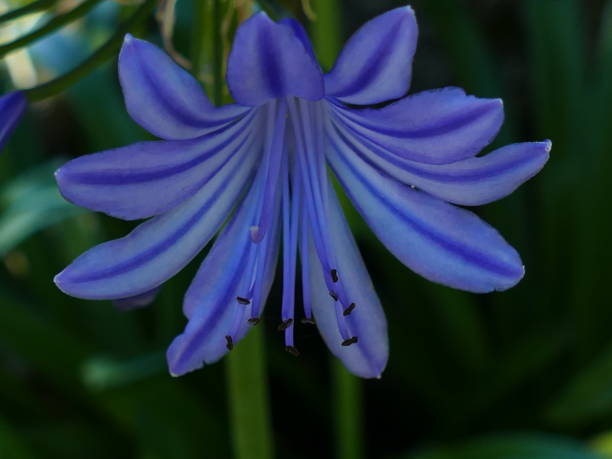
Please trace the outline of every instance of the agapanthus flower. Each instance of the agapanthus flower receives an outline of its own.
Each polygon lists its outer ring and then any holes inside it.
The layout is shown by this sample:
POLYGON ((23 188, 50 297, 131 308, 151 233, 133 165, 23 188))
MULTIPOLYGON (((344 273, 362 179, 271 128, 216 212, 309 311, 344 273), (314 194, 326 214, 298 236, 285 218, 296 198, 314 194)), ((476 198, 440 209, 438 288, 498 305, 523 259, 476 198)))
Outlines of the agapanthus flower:
POLYGON ((27 101, 23 92, 19 91, 13 91, 0 97, 0 151, 2 150, 8 139, 13 132, 26 109, 27 101))
POLYGON ((379 377, 389 357, 385 315, 341 209, 329 174, 333 173, 352 202, 379 239, 406 266, 431 281, 476 293, 510 288, 522 278, 525 270, 517 252, 491 227, 474 214, 456 205, 475 206, 504 197, 533 175, 547 162, 550 141, 508 145, 484 156, 476 156, 496 136, 504 116, 500 99, 479 99, 455 87, 407 95, 418 28, 412 8, 404 7, 390 11, 365 24, 352 36, 329 73, 323 74, 304 29, 291 18, 276 23, 260 12, 239 26, 228 62, 227 83, 236 103, 214 108, 195 79, 152 44, 127 36, 119 58, 119 74, 128 112, 137 123, 162 140, 143 142, 75 159, 56 172, 62 195, 76 204, 126 220, 150 218, 125 237, 98 245, 79 257, 54 279, 61 290, 78 298, 120 300, 123 307, 146 303, 163 283, 178 272, 219 233, 186 294, 183 309, 189 324, 172 343, 167 354, 171 374, 180 375, 222 358, 260 319, 277 268, 277 257, 282 259, 282 302, 279 322, 288 352, 298 354, 293 332, 301 318, 315 323, 329 348, 356 376, 379 377), (303 314, 296 312, 296 278, 300 274, 303 314))

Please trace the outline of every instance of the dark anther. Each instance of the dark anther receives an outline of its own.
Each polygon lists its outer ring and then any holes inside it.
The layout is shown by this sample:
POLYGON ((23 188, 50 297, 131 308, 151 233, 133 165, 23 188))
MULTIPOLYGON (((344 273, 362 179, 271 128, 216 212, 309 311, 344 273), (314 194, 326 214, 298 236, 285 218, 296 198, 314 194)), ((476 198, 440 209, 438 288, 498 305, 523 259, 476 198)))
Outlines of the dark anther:
POLYGON ((286 345, 285 350, 291 354, 296 357, 298 357, 300 354, 297 348, 292 346, 287 346, 286 345))
POLYGON ((353 310, 355 309, 356 305, 355 303, 352 303, 343 311, 343 315, 346 316, 350 315, 353 310))
POLYGON ((338 296, 335 292, 331 291, 329 293, 332 298, 333 298, 335 302, 336 301, 338 300, 338 296))
POLYGON ((358 342, 358 337, 356 336, 352 336, 354 337, 345 340, 341 343, 343 347, 344 346, 349 346, 358 342))
POLYGON ((301 318, 301 323, 305 325, 315 325, 315 323, 314 319, 310 318, 303 318, 302 320, 301 318))
POLYGON ((225 335, 226 342, 226 346, 228 350, 232 350, 234 346, 233 344, 233 340, 231 336, 227 335, 226 337, 225 335))
POLYGON ((258 318, 250 318, 249 317, 248 322, 253 325, 257 325, 261 322, 261 318, 257 317, 258 318))
POLYGON ((332 281, 335 283, 337 283, 339 279, 338 276, 337 270, 336 269, 332 269, 330 274, 331 274, 332 281))
POLYGON ((278 331, 284 331, 292 325, 294 319, 290 318, 285 321, 281 322, 281 323, 278 327, 278 331))
POLYGON ((238 296, 236 298, 238 302, 239 303, 243 305, 249 305, 251 303, 249 299, 238 296))

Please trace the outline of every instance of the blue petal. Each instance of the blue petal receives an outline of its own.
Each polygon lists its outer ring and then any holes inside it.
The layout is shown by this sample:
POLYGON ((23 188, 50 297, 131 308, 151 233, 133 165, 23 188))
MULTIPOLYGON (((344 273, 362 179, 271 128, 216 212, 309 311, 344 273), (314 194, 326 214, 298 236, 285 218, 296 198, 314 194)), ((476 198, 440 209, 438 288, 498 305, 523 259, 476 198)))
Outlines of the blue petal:
POLYGON ((304 47, 314 60, 317 61, 315 52, 311 42, 306 31, 300 22, 292 18, 285 18, 278 22, 280 24, 285 25, 291 28, 296 36, 300 41, 304 47))
POLYGON ((229 105, 217 108, 212 106, 199 84, 189 73, 180 67, 160 49, 145 41, 137 39, 127 34, 119 58, 119 75, 128 112, 134 120, 151 133, 161 138, 173 140, 182 139, 191 139, 205 134, 209 130, 231 121, 245 112, 247 108, 234 105, 229 105))
POLYGON ((125 311, 143 308, 150 305, 156 298, 160 290, 160 286, 150 291, 134 296, 126 298, 118 299, 113 301, 114 305, 120 310, 125 311))
POLYGON ((445 201, 463 205, 479 205, 491 202, 505 197, 527 180, 534 176, 544 165, 548 159, 551 146, 551 141, 518 143, 503 147, 482 157, 476 157, 448 164, 437 165, 420 163, 400 158, 378 147, 370 142, 353 138, 343 129, 331 130, 328 134, 333 139, 335 147, 341 150, 344 155, 357 154, 365 161, 405 184, 419 188, 445 201))
POLYGON ((325 76, 325 85, 326 95, 335 97, 348 104, 365 105, 374 104, 405 96, 409 88, 411 79, 413 57, 416 49, 418 30, 413 10, 409 7, 401 7, 383 14, 364 24, 348 41, 331 72, 325 76))
POLYGON ((405 186, 369 165, 355 155, 347 154, 339 148, 330 152, 328 157, 334 170, 351 200, 380 240, 397 258, 414 271, 428 279, 455 288, 480 293, 507 289, 515 285, 524 275, 524 268, 516 251, 492 228, 472 213, 405 186))
POLYGON ((252 148, 252 117, 248 116, 239 122, 194 140, 141 142, 128 146, 80 157, 69 162, 57 171, 56 178, 61 191, 65 198, 78 205, 127 220, 140 219, 161 214, 184 201, 205 184, 234 156, 248 154, 252 148))
POLYGON ((433 164, 441 164, 453 162, 474 156, 490 143, 497 134, 503 122, 503 102, 499 99, 481 99, 467 95, 460 88, 445 88, 440 90, 422 92, 406 97, 381 109, 365 109, 357 110, 330 104, 335 122, 344 125, 359 138, 367 140, 397 155, 409 160, 433 164))
POLYGON ((349 371, 356 375, 366 378, 379 378, 386 365, 388 354, 387 324, 381 305, 365 266, 332 188, 330 186, 328 206, 328 228, 333 246, 337 256, 337 272, 352 301, 356 304, 355 309, 345 318, 352 334, 358 338, 358 343, 348 346, 342 346, 343 339, 340 333, 336 316, 334 300, 329 295, 320 261, 311 240, 309 264, 310 268, 310 293, 312 300, 312 306, 317 326, 324 340, 332 353, 342 361, 349 371))
POLYGON ((323 77, 319 66, 290 25, 273 23, 265 13, 258 13, 243 23, 237 31, 227 67, 227 80, 230 91, 237 103, 253 106, 260 105, 271 99, 294 96, 310 100, 317 100, 323 97, 324 93, 323 77))
POLYGON ((127 236, 98 245, 80 256, 55 278, 55 282, 62 291, 74 297, 89 299, 119 299, 138 295, 156 288, 183 268, 207 243, 221 225, 249 181, 257 155, 234 156, 224 168, 192 197, 179 206, 160 216, 151 219, 140 225, 127 236))
POLYGON ((21 118, 27 105, 27 101, 23 92, 19 91, 15 91, 0 97, 0 152, 21 118))
MULTIPOLYGON (((185 297, 184 312, 190 321, 183 333, 175 338, 168 350, 167 357, 171 375, 178 376, 202 367, 203 365, 215 362, 228 352, 225 336, 232 335, 234 344, 244 337, 251 325, 247 321, 252 305, 244 305, 237 302, 236 297, 242 295, 252 277, 254 251, 262 248, 267 261, 264 271, 262 300, 264 305, 273 280, 276 266, 278 249, 278 221, 259 244, 251 242, 249 228, 256 216, 258 194, 251 191, 232 220, 219 236, 210 252, 202 264, 185 297), (231 331, 237 325, 235 333, 231 331)), ((276 221, 278 216, 278 201, 276 207, 276 221)))

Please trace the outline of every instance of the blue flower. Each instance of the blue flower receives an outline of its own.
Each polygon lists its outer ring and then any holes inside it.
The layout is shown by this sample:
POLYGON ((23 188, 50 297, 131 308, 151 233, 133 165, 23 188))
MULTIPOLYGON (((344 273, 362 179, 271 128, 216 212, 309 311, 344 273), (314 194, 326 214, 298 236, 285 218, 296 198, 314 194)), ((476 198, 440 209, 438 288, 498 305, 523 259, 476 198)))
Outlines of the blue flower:
POLYGON ((0 97, 0 151, 2 150, 8 139, 16 127, 26 108, 27 104, 26 98, 23 92, 19 91, 15 91, 6 94, 0 97))
POLYGON ((330 73, 323 75, 303 28, 292 19, 275 23, 261 12, 242 24, 237 32, 227 67, 227 83, 236 103, 217 108, 210 103, 195 80, 155 46, 128 36, 119 57, 119 72, 128 112, 137 123, 162 140, 139 143, 75 159, 56 172, 62 194, 73 203, 126 220, 150 218, 125 237, 101 244, 84 253, 54 279, 61 290, 78 298, 120 300, 122 307, 139 306, 151 299, 158 287, 188 264, 218 232, 216 239, 185 296, 183 309, 188 321, 185 331, 172 342, 167 355, 171 374, 180 375, 222 358, 260 319, 281 252, 283 283, 280 330, 284 331, 287 351, 298 353, 294 341, 297 263, 299 258, 305 320, 314 320, 328 347, 356 376, 378 377, 388 362, 387 320, 339 204, 327 170, 329 166, 359 212, 385 246, 404 264, 429 280, 475 293, 512 288, 525 273, 519 255, 496 231, 471 212, 455 205, 481 205, 504 197, 539 171, 547 160, 551 145, 549 141, 508 145, 484 156, 475 156, 494 139, 504 119, 501 100, 471 97, 456 87, 407 95, 418 30, 412 8, 405 7, 392 10, 367 23, 351 37, 330 73), (396 99, 382 108, 364 108, 396 99))

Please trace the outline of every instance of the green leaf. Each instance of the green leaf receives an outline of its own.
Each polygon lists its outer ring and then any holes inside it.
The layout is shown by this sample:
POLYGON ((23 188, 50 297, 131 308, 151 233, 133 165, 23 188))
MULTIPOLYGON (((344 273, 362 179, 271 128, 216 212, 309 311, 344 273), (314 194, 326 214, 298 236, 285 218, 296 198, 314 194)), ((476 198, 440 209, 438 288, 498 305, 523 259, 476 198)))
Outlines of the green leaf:
POLYGON ((563 425, 579 425, 608 414, 612 408, 612 347, 610 347, 597 359, 589 366, 571 380, 555 401, 551 405, 547 413, 547 418, 552 422, 563 425))
POLYGON ((25 301, 20 301, 6 294, 0 288, 0 321, 2 328, 0 335, 0 345, 11 351, 31 365, 47 375, 51 379, 66 385, 74 385, 73 375, 77 373, 80 363, 89 353, 88 345, 78 339, 66 328, 49 318, 43 316, 38 305, 33 305, 25 301))
POLYGON ((558 459, 602 459, 602 456, 589 451, 586 447, 577 442, 565 438, 540 434, 509 434, 485 437, 450 447, 436 448, 413 455, 407 455, 402 457, 413 459, 558 459))
POLYGON ((145 379, 153 375, 161 374, 166 371, 165 352, 156 352, 139 356, 130 360, 122 361, 106 357, 99 357, 90 359, 84 363, 82 377, 85 385, 94 390, 103 390, 124 385, 145 379))
POLYGON ((34 168, 10 182, 0 191, 0 209, 4 209, 0 212, 0 255, 5 254, 31 235, 66 218, 82 213, 83 210, 65 201, 59 193, 52 175, 60 163, 53 161, 34 168))
POLYGON ((2 418, 0 418, 0 451, 3 459, 31 459, 35 457, 28 446, 28 441, 10 426, 8 422, 2 418))

